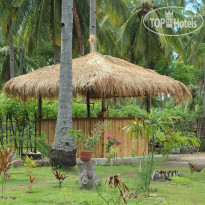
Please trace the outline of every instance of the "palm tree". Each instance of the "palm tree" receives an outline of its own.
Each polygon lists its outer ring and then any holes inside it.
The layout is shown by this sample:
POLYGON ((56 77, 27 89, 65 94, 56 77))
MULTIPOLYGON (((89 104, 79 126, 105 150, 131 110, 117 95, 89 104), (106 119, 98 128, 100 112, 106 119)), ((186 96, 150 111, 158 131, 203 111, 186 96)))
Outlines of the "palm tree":
POLYGON ((67 130, 72 127, 72 33, 73 11, 73 0, 62 0, 62 9, 61 32, 61 56, 60 77, 59 100, 58 113, 56 129, 54 141, 51 147, 50 156, 51 163, 53 166, 58 165, 67 167, 72 166, 76 164, 76 148, 75 148, 73 136, 67 134, 67 130))
MULTIPOLYGON (((120 28, 119 39, 118 39, 121 50, 121 55, 124 56, 131 55, 128 57, 132 63, 138 63, 142 58, 145 62, 145 66, 148 68, 154 67, 152 66, 154 59, 163 53, 167 58, 170 53, 170 47, 174 45, 176 49, 181 53, 183 46, 180 38, 174 37, 176 38, 168 37, 170 38, 164 36, 153 33, 144 27, 143 20, 146 14, 151 11, 154 11, 157 7, 156 2, 154 5, 151 1, 143 0, 136 4, 132 4, 134 3, 127 4, 129 12, 127 19, 120 28)), ((154 18, 159 18, 157 11, 152 13, 154 18)), ((150 24, 149 19, 145 19, 145 24, 150 24)), ((164 32, 160 27, 159 29, 160 33, 164 32)), ((160 3, 160 7, 162 6, 160 3)))
POLYGON ((14 50, 14 44, 13 35, 11 31, 13 20, 15 16, 18 9, 15 4, 15 1, 8 0, 0 0, 0 10, 1 26, 6 34, 7 34, 7 38, 6 36, 9 46, 9 53, 10 59, 9 57, 10 62, 10 66, 9 79, 13 78, 15 75, 15 67, 14 50))
MULTIPOLYGON (((1 29, 0 31, 0 89, 1 89, 4 83, 10 79, 10 56, 9 41, 8 43, 6 34, 1 32, 1 29)), ((15 44, 14 49, 14 57, 15 73, 19 73, 18 72, 17 68, 21 66, 19 65, 22 65, 22 71, 25 70, 29 71, 37 68, 38 67, 37 63, 26 55, 23 55, 24 57, 23 62, 24 60, 24 67, 22 64, 22 59, 23 48, 17 48, 15 44)))
MULTIPOLYGON (((19 9, 16 16, 12 30, 14 34, 20 37, 21 41, 25 40, 27 46, 35 50, 40 46, 42 41, 48 41, 52 44, 54 53, 54 64, 60 63, 61 28, 60 30, 61 12, 61 0, 48 0, 44 1, 40 0, 35 0, 29 1, 25 0, 21 0, 19 4, 19 9)), ((74 23, 73 28, 73 40, 74 42, 73 47, 75 50, 74 55, 77 56, 80 52, 80 56, 84 54, 84 50, 85 45, 84 40, 86 35, 88 36, 85 28, 89 25, 85 20, 86 17, 88 17, 88 13, 85 13, 84 10, 89 7, 88 0, 74 0, 73 11, 73 19, 74 23)))
POLYGON ((119 28, 123 23, 126 19, 128 15, 128 11, 127 6, 123 0, 111 0, 113 1, 105 0, 100 0, 98 1, 97 2, 97 31, 98 47, 98 51, 104 54, 112 55, 113 56, 120 57, 118 45, 117 47, 117 39, 119 28))

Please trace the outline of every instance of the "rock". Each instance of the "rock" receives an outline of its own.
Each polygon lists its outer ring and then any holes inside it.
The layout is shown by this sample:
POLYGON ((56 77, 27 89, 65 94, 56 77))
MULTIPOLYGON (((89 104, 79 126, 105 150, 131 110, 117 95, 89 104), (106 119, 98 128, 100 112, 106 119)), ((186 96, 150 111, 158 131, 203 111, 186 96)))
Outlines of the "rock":
POLYGON ((152 176, 152 180, 154 181, 159 180, 159 172, 155 170, 152 176))
POLYGON ((30 153, 21 154, 21 158, 24 159, 27 155, 30 159, 31 156, 33 160, 41 160, 42 158, 41 153, 34 153, 30 152, 30 153))
POLYGON ((180 173, 178 170, 178 177, 182 177, 181 171, 180 173))
POLYGON ((148 196, 153 197, 157 197, 159 195, 155 194, 151 194, 148 196))

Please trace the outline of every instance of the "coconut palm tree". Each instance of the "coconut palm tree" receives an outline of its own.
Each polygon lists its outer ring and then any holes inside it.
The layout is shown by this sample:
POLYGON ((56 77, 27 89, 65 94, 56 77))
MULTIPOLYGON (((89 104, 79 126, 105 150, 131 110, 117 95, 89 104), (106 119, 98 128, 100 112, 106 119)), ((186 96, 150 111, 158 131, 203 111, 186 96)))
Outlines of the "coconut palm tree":
POLYGON ((0 10, 1 26, 4 32, 5 33, 7 34, 6 38, 9 43, 9 56, 10 64, 9 79, 13 78, 15 75, 15 67, 14 50, 14 46, 13 35, 11 31, 14 18, 18 9, 15 4, 15 1, 9 0, 0 0, 0 10))
POLYGON ((61 57, 60 76, 59 99, 58 113, 56 129, 54 141, 51 147, 50 156, 51 163, 53 166, 57 165, 61 165, 67 167, 72 166, 76 164, 76 148, 75 148, 73 136, 67 134, 67 130, 72 127, 72 33, 73 11, 73 0, 62 0, 61 37, 61 57))
MULTIPOLYGON (((157 8, 157 4, 147 0, 143 0, 138 2, 127 4, 129 12, 127 19, 123 24, 120 29, 119 37, 118 41, 121 49, 121 55, 126 57, 129 52, 131 62, 136 64, 139 60, 144 59, 147 68, 151 68, 153 63, 154 58, 155 58, 163 53, 167 58, 170 53, 170 47, 174 45, 178 52, 182 52, 183 45, 180 38, 165 37, 164 35, 159 35, 150 31, 144 26, 143 21, 144 18, 147 13, 153 11, 157 8)), ((157 11, 152 13, 154 18, 159 18, 157 11)), ((145 19, 145 24, 150 24, 149 19, 145 19)), ((159 29, 160 33, 164 32, 160 27, 159 29)), ((162 6, 162 2, 160 2, 160 7, 162 6)))
MULTIPOLYGON (((0 89, 1 89, 4 83, 10 79, 10 52, 9 45, 5 36, 0 31, 0 89)), ((22 58, 23 48, 20 48, 20 49, 15 46, 14 47, 14 57, 15 73, 19 73, 18 72, 17 68, 22 65, 22 71, 20 72, 23 72, 23 70, 29 70, 29 71, 37 68, 38 66, 38 65, 35 61, 28 57, 29 56, 24 55, 24 67, 22 64, 22 58)))
MULTIPOLYGON (((25 0, 21 0, 19 4, 19 9, 14 22, 13 28, 12 30, 14 34, 19 36, 22 41, 25 40, 27 47, 31 47, 33 51, 40 46, 42 41, 48 41, 52 43, 54 52, 54 64, 60 63, 60 58, 61 32, 60 28, 61 14, 61 0, 48 0, 44 1, 40 0, 33 0, 29 1, 25 0)), ((89 6, 88 0, 74 0, 73 11, 73 18, 74 22, 73 31, 74 35, 73 41, 74 55, 77 56, 79 52, 81 56, 84 54, 84 50, 85 45, 84 41, 85 35, 88 39, 87 29, 85 29, 88 25, 86 21, 84 21, 87 16, 88 18, 88 13, 84 12, 89 6)), ((24 44, 21 41, 21 45, 24 44)))

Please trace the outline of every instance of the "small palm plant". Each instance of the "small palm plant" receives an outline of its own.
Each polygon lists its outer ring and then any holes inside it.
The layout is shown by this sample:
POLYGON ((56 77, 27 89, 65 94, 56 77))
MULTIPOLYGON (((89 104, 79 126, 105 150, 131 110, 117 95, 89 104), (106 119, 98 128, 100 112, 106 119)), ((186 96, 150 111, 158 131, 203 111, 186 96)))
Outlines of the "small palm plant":
POLYGON ((0 150, 0 172, 2 180, 2 198, 5 198, 6 187, 6 183, 8 179, 9 179, 11 175, 8 171, 13 165, 17 165, 21 164, 21 161, 19 160, 14 160, 14 159, 16 155, 15 152, 13 155, 12 152, 13 146, 10 147, 12 148, 5 147, 1 149, 0 150))
POLYGON ((148 192, 149 192, 151 179, 152 170, 154 155, 154 144, 157 143, 161 143, 163 146, 163 154, 166 155, 170 154, 172 152, 173 148, 181 147, 182 145, 186 145, 186 146, 190 144, 196 146, 197 148, 200 144, 199 140, 192 135, 190 134, 184 136, 183 137, 181 132, 175 132, 175 128, 174 125, 177 121, 177 117, 173 117, 159 109, 152 109, 150 113, 145 112, 147 111, 142 110, 138 110, 137 117, 133 123, 133 121, 129 121, 130 125, 127 126, 123 129, 126 129, 129 133, 130 137, 136 139, 136 140, 140 140, 145 138, 151 145, 151 160, 149 176, 148 188, 148 192))

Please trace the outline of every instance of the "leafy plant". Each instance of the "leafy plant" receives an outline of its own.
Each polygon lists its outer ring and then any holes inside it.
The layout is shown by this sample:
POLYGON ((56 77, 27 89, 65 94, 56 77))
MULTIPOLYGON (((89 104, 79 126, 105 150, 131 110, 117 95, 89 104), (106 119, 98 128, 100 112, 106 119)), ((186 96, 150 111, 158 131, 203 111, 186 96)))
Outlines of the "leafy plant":
POLYGON ((2 180, 2 198, 5 198, 6 187, 6 183, 8 179, 9 179, 11 174, 7 171, 14 165, 18 165, 22 163, 21 162, 20 160, 14 160, 14 159, 16 155, 15 153, 13 154, 12 155, 13 144, 10 149, 6 147, 0 149, 0 172, 2 180))
POLYGON ((105 122, 98 122, 95 126, 95 127, 92 131, 92 136, 88 136, 88 137, 84 134, 83 134, 81 130, 69 129, 68 132, 69 135, 73 135, 75 139, 76 145, 78 147, 83 147, 81 148, 85 151, 92 151, 96 145, 102 135, 104 131, 105 122))
POLYGON ((114 187, 119 189, 120 195, 120 196, 123 200, 126 205, 127 203, 127 202, 124 195, 126 191, 126 189, 129 193, 129 189, 124 182, 120 179, 118 175, 114 175, 116 176, 109 176, 109 185, 111 188, 114 183, 114 187), (123 191, 122 189, 123 187, 123 191))
POLYGON ((112 164, 112 160, 115 156, 117 153, 119 149, 117 147, 113 148, 111 147, 115 145, 119 145, 123 142, 119 141, 117 141, 114 137, 110 136, 105 137, 108 139, 108 143, 106 148, 107 160, 107 164, 110 165, 112 164))
POLYGON ((183 177, 169 177, 170 180, 179 184, 185 185, 186 184, 190 182, 190 179, 183 177))
POLYGON ((30 182, 28 186, 29 190, 29 194, 30 193, 34 192, 32 190, 32 184, 35 178, 35 176, 32 176, 32 168, 35 168, 36 166, 36 162, 31 158, 33 157, 28 157, 27 155, 24 159, 24 165, 28 174, 29 174, 29 178, 30 182))
POLYGON ((66 178, 65 174, 63 174, 63 172, 55 170, 57 171, 53 172, 54 175, 59 182, 59 187, 62 187, 62 183, 66 178))
POLYGON ((108 165, 112 165, 112 161, 114 157, 115 158, 116 155, 119 150, 119 148, 117 147, 113 148, 111 148, 107 154, 107 163, 108 165))
POLYGON ((158 109, 153 109, 152 108, 151 113, 147 113, 147 112, 143 110, 139 110, 138 115, 140 119, 136 118, 134 122, 130 121, 130 125, 127 126, 123 129, 126 129, 130 136, 130 137, 135 139, 136 140, 140 140, 145 138, 149 143, 150 140, 152 150, 151 151, 152 155, 150 169, 149 178, 148 193, 150 189, 150 187, 152 170, 154 155, 153 156, 154 150, 154 146, 156 142, 162 144, 164 148, 163 149, 163 154, 166 155, 170 154, 173 149, 173 148, 180 147, 183 145, 187 145, 191 143, 191 145, 198 146, 200 145, 200 141, 196 138, 193 136, 182 136, 182 132, 175 132, 175 128, 174 125, 177 121, 177 117, 174 117, 166 114, 162 111, 158 109))
POLYGON ((50 147, 47 141, 46 140, 46 136, 44 131, 42 132, 41 133, 41 137, 40 135, 37 139, 37 150, 41 153, 43 157, 49 157, 50 151, 50 147))
POLYGON ((148 190, 149 188, 149 181, 150 171, 151 161, 151 157, 149 156, 145 158, 143 158, 140 162, 139 167, 136 167, 137 175, 139 176, 140 182, 137 190, 143 192, 148 190))

